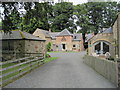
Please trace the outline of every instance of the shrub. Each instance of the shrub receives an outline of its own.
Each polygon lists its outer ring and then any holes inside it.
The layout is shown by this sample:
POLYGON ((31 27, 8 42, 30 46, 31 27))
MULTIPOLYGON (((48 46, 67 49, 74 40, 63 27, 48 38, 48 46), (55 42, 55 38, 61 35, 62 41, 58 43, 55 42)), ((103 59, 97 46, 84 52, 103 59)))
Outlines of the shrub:
POLYGON ((48 53, 47 55, 46 53, 45 58, 47 58, 51 57, 48 53))
POLYGON ((49 42, 46 46, 47 51, 51 51, 51 43, 49 42))

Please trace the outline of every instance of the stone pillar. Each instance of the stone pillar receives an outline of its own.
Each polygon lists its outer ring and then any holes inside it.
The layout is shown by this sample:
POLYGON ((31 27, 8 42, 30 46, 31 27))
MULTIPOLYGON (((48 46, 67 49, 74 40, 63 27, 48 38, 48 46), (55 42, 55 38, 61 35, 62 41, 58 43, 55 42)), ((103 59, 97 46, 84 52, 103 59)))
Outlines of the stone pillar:
POLYGON ((101 54, 103 54, 103 42, 101 42, 101 54))

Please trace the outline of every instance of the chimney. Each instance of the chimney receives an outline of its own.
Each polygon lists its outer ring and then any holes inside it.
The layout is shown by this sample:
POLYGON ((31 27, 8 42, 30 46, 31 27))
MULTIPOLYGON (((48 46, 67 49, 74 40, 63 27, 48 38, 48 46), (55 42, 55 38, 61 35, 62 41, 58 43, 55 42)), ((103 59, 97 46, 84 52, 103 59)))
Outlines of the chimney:
POLYGON ((49 32, 51 32, 51 29, 49 27, 49 32))

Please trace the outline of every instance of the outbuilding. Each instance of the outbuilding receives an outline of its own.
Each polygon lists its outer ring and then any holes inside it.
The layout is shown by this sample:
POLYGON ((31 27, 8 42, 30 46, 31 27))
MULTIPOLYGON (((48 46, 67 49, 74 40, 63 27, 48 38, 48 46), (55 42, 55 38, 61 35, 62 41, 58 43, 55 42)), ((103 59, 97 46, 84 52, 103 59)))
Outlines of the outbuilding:
POLYGON ((42 39, 26 32, 23 32, 19 30, 13 30, 15 31, 11 31, 11 33, 5 33, 2 31, 0 31, 0 35, 2 36, 0 39, 1 44, 0 47, 1 45, 1 50, 0 50, 2 54, 1 55, 3 56, 0 56, 3 60, 8 60, 20 58, 24 57, 33 56, 38 56, 42 55, 40 54, 45 55, 46 52, 45 47, 45 40, 42 39))

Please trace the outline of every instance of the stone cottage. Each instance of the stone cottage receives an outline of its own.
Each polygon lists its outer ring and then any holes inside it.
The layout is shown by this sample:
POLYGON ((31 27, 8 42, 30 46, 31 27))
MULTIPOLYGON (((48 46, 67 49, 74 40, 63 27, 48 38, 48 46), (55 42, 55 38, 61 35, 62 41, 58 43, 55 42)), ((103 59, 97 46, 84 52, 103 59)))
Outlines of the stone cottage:
POLYGON ((52 46, 52 50, 55 51, 83 51, 84 49, 83 42, 83 38, 81 33, 77 33, 73 34, 71 33, 66 29, 60 32, 55 32, 47 31, 39 29, 35 29, 37 30, 32 34, 36 36, 41 37, 41 38, 46 40, 46 44, 49 42, 51 42, 52 46), (47 33, 44 33, 45 32, 47 33))
POLYGON ((5 60, 15 59, 24 57, 29 56, 38 56, 42 53, 44 56, 45 54, 45 40, 42 39, 34 36, 35 35, 32 35, 26 32, 23 32, 19 30, 14 30, 16 31, 11 31, 11 33, 7 33, 7 34, 2 31, 0 31, 0 33, 2 36, 2 38, 0 38, 0 42, 2 43, 1 46, 2 47, 0 51, 2 52, 2 58, 5 60))
POLYGON ((105 30, 101 33, 99 33, 92 38, 88 41, 88 53, 89 55, 98 56, 105 56, 105 53, 108 52, 109 52, 112 58, 120 58, 120 13, 118 13, 116 18, 114 22, 111 26, 111 27, 105 30))

